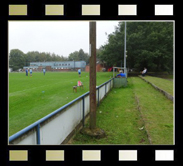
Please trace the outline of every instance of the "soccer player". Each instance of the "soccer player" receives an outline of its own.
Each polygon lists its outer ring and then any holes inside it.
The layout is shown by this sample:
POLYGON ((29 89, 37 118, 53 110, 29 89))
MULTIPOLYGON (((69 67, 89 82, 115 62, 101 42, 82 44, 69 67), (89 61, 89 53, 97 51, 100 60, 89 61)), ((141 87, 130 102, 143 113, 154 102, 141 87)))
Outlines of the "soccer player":
POLYGON ((81 75, 81 69, 78 69, 79 78, 81 75))
POLYGON ((26 71, 26 76, 28 76, 28 69, 24 70, 26 71))
POLYGON ((30 76, 32 76, 32 69, 30 69, 30 76))
POLYGON ((43 73, 45 76, 45 71, 47 70, 43 69, 43 73))

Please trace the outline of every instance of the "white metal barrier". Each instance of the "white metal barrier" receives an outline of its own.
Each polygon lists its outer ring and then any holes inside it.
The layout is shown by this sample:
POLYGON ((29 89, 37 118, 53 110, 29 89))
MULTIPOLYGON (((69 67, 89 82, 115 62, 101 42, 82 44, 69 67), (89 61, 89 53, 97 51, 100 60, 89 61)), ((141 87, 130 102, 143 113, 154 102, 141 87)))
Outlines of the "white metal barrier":
MULTIPOLYGON (((58 145, 62 143, 66 138, 81 122, 84 124, 85 117, 87 116, 90 110, 89 93, 89 91, 81 96, 72 101, 58 109, 34 123, 20 131, 9 137, 9 144, 22 145, 58 145)), ((96 88, 96 99, 99 105, 100 102, 113 86, 113 79, 110 79, 110 80, 104 83, 96 88)))

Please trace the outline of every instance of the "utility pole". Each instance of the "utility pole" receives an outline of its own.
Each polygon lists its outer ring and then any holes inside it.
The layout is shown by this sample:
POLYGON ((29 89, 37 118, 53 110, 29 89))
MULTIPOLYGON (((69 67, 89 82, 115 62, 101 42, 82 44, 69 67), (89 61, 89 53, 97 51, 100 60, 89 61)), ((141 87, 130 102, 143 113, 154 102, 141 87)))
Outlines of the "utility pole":
POLYGON ((90 57, 90 123, 89 128, 83 128, 81 132, 84 134, 86 134, 96 138, 101 138, 105 137, 105 131, 101 129, 96 127, 96 111, 97 107, 96 102, 96 22, 89 22, 89 45, 90 49, 89 53, 90 57))
POLYGON ((126 20, 125 23, 125 29, 124 42, 124 72, 127 76, 126 69, 126 20))
POLYGON ((96 128, 96 22, 90 22, 89 25, 90 42, 90 49, 91 53, 90 62, 90 128, 91 130, 96 128))

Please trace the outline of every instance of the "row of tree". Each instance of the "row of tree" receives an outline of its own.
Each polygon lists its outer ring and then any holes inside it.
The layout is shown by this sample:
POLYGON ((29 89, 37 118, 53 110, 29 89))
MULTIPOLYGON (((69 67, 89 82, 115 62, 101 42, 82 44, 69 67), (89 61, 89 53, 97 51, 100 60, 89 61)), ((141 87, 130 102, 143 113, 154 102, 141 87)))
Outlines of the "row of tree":
MULTIPOLYGON (((164 71, 173 72, 173 22, 127 22, 126 38, 126 42, 127 56, 126 63, 128 68, 134 68, 138 70, 142 70, 145 67, 152 71, 164 71)), ((116 27, 114 32, 108 35, 108 43, 100 47, 100 50, 97 56, 104 62, 106 62, 108 66, 120 66, 123 64, 124 54, 124 22, 119 22, 118 26, 116 27)))
POLYGON ((89 63, 89 55, 86 53, 81 49, 78 51, 72 52, 74 53, 69 54, 68 58, 66 57, 60 56, 53 53, 49 53, 34 51, 29 52, 26 54, 21 51, 22 50, 17 49, 13 49, 10 51, 9 58, 9 66, 15 71, 19 69, 21 69, 25 66, 29 66, 30 64, 30 62, 37 62, 54 61, 78 61, 83 60, 89 63))
POLYGON ((73 60, 78 61, 82 61, 80 60, 86 61, 86 64, 89 64, 89 57, 88 53, 83 53, 85 52, 81 49, 78 51, 76 51, 70 54, 69 53, 68 60, 71 61, 73 60))
MULTIPOLYGON (((126 40, 127 52, 127 57, 126 62, 127 68, 134 68, 141 71, 144 67, 147 67, 149 71, 164 71, 173 72, 173 22, 127 22, 126 40)), ((22 50, 14 49, 10 51, 9 60, 9 66, 16 70, 25 66, 29 66, 31 62, 58 61, 77 61, 84 60, 88 65, 89 61, 89 55, 81 49, 72 53, 67 57, 60 56, 53 53, 48 53, 35 51, 29 52, 26 54, 21 51, 22 50)), ((115 27, 115 31, 108 35, 108 41, 97 50, 97 59, 99 59, 103 62, 109 67, 116 66, 123 66, 124 54, 124 22, 119 22, 118 26, 115 27)))

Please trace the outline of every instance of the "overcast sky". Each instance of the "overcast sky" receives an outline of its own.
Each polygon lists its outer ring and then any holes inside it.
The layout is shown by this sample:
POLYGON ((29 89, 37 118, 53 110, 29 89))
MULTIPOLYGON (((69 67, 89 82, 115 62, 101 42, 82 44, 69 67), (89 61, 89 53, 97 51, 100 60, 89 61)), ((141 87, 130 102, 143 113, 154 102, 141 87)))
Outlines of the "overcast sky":
MULTIPOLYGON (((75 51, 79 51, 79 49, 83 49, 85 53, 89 53, 89 21, 9 21, 9 53, 11 49, 18 49, 26 53, 30 51, 48 52, 58 54, 56 55, 67 57, 71 53, 75 51)), ((103 45, 107 42, 107 37, 106 33, 109 34, 115 31, 115 26, 117 26, 119 21, 97 21, 97 39, 96 43, 98 48, 103 45)))

